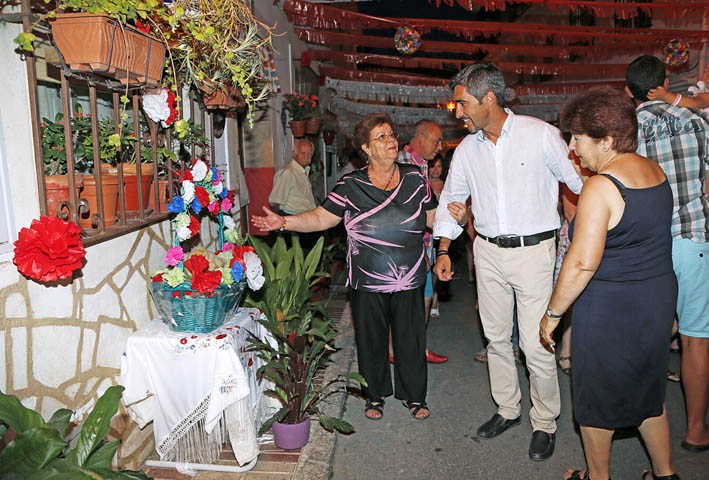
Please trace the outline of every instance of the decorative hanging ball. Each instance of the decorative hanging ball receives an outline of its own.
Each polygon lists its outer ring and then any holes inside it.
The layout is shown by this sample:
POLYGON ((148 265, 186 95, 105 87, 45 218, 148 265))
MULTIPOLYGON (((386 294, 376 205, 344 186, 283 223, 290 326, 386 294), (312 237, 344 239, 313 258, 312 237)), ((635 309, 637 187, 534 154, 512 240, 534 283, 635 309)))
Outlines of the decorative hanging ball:
POLYGON ((687 62, 689 58, 689 53, 690 49, 689 44, 678 39, 671 39, 664 47, 665 63, 669 65, 676 66, 681 65, 687 62))
POLYGON ((408 26, 404 26, 397 29, 394 38, 394 45, 398 52, 405 54, 413 54, 418 50, 421 44, 421 36, 419 32, 408 26))

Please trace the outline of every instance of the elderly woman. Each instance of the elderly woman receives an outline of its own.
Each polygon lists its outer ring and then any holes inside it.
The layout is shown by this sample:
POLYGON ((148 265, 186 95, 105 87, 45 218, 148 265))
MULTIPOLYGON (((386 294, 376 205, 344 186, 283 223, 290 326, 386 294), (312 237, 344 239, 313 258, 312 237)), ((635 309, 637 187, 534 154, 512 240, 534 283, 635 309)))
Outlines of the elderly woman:
MULTIPOLYGON (((423 293, 427 268, 423 239, 425 227, 432 225, 437 202, 428 183, 417 166, 397 164, 398 144, 389 115, 371 113, 360 120, 354 130, 355 141, 369 160, 366 167, 343 175, 321 206, 301 214, 282 217, 264 207, 265 216, 252 218, 255 225, 262 230, 284 229, 301 232, 318 231, 333 227, 344 218, 348 239, 348 254, 350 299, 353 312, 359 371, 367 382, 365 416, 373 421, 383 417, 384 398, 395 392, 396 398, 401 399, 415 419, 424 420, 431 414, 426 403, 427 381, 426 344, 423 293), (397 360, 394 367, 394 392, 392 388, 388 358, 388 333, 391 326, 394 354, 397 360)), ((461 222, 465 220, 465 209, 461 203, 452 203, 448 209, 461 222)))
POLYGON ((599 173, 586 181, 579 199, 576 216, 570 227, 571 244, 545 315, 539 324, 542 344, 553 345, 552 334, 562 314, 574 301, 572 343, 574 362, 572 371, 574 415, 580 426, 588 471, 568 471, 565 479, 609 480, 611 442, 614 430, 622 427, 637 426, 649 452, 653 471, 644 471, 642 479, 678 479, 671 464, 669 424, 664 406, 667 367, 669 359, 667 340, 671 331, 677 293, 677 285, 672 265, 670 228, 673 202, 671 190, 663 171, 656 163, 636 154, 638 127, 634 105, 623 92, 604 86, 579 95, 565 106, 561 115, 562 128, 572 131, 570 147, 579 156, 581 165, 599 173))

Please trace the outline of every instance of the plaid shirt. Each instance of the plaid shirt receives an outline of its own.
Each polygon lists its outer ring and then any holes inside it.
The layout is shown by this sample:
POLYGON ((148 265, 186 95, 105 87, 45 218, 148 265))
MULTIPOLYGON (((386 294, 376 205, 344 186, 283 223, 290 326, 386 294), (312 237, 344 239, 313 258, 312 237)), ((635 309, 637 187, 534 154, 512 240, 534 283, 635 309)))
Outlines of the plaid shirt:
POLYGON ((672 238, 687 238, 699 242, 709 242, 709 203, 705 186, 707 164, 709 164, 709 137, 707 121, 698 111, 672 106, 660 101, 648 101, 637 106, 638 127, 638 154, 658 162, 666 174, 672 190, 674 199, 672 225, 672 238))

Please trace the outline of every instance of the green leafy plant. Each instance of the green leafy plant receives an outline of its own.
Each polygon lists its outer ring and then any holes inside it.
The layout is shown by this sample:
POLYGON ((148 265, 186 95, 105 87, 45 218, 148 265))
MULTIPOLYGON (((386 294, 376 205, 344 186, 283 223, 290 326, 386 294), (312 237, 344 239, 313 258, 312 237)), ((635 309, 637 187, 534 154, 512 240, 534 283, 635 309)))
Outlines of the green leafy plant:
POLYGON ((261 241, 252 237, 250 240, 263 264, 265 283, 260 292, 250 292, 246 300, 247 304, 261 309, 267 318, 258 321, 267 329, 273 340, 259 338, 251 333, 249 350, 256 353, 266 363, 256 372, 259 379, 268 379, 275 385, 265 393, 279 400, 283 406, 276 414, 262 425, 260 434, 269 429, 274 421, 292 424, 303 422, 306 413, 312 416, 318 416, 320 424, 328 431, 336 430, 349 434, 355 430, 347 421, 323 415, 318 404, 352 379, 366 387, 365 379, 356 373, 340 374, 319 384, 314 382, 315 372, 329 364, 331 355, 335 352, 334 343, 337 333, 320 302, 313 302, 311 288, 320 278, 330 276, 323 272, 315 272, 319 263, 324 241, 322 236, 305 259, 298 240, 294 235, 291 249, 287 248, 283 238, 279 237, 272 248, 261 241))
MULTIPOLYGON (((66 143, 65 139, 63 114, 58 113, 53 121, 43 117, 40 125, 43 160, 45 167, 45 175, 63 175, 67 173, 66 143)), ((71 120, 73 154, 75 170, 80 173, 88 170, 93 155, 91 131, 91 114, 83 114, 82 108, 78 104, 75 108, 76 114, 71 120)))
POLYGON ((68 429, 72 412, 67 409, 59 409, 47 423, 38 413, 23 406, 17 397, 0 392, 0 430, 0 436, 7 434, 9 426, 17 435, 0 453, 0 478, 7 479, 40 480, 99 480, 103 479, 118 480, 150 479, 143 471, 114 471, 110 469, 112 459, 120 443, 119 440, 109 442, 104 439, 110 428, 110 423, 117 410, 123 390, 123 386, 111 386, 100 398, 84 422, 74 449, 64 438, 68 429))
POLYGON ((322 132, 328 132, 337 133, 338 129, 337 120, 335 116, 329 113, 328 113, 323 116, 323 123, 321 129, 322 132))

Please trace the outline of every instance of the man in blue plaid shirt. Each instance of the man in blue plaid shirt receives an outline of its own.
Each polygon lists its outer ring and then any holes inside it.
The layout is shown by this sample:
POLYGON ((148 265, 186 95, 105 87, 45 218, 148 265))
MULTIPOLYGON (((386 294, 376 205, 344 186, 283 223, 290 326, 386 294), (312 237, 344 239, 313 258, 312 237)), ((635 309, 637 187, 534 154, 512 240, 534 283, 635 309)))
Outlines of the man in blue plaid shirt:
POLYGON ((682 381, 684 386, 688 425, 685 437, 681 444, 684 449, 696 453, 709 450, 709 428, 705 422, 708 400, 709 372, 709 203, 705 186, 707 166, 709 162, 709 136, 707 120, 700 111, 676 107, 680 97, 672 105, 659 101, 648 101, 648 91, 659 86, 668 87, 664 64, 656 57, 643 55, 629 65, 626 73, 627 91, 637 102, 638 132, 638 148, 637 153, 655 161, 662 167, 672 188, 674 200, 672 227, 673 247, 672 252, 674 268, 679 287, 677 309, 682 346, 682 381))

